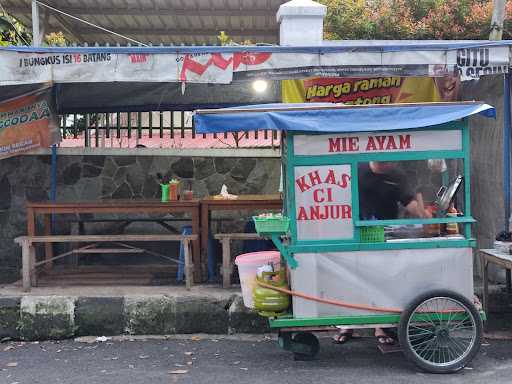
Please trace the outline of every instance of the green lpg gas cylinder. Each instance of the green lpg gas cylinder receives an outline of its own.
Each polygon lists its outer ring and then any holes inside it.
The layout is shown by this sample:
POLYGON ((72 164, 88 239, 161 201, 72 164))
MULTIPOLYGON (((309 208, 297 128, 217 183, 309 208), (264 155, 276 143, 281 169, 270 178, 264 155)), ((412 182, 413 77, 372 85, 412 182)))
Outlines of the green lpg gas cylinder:
MULTIPOLYGON (((253 289, 253 297, 254 307, 261 316, 272 317, 279 315, 285 312, 290 305, 290 296, 287 294, 257 285, 253 289)), ((285 280, 280 280, 276 282, 266 278, 279 274, 274 272, 264 272, 262 277, 257 277, 256 280, 280 288, 287 288, 287 284, 285 280)))

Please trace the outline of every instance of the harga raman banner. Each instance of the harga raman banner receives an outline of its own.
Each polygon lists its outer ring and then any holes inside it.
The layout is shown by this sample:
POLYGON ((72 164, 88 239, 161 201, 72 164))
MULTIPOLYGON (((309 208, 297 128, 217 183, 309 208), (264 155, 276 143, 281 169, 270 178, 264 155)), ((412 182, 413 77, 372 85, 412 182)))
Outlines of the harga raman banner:
POLYGON ((380 104, 421 102, 456 101, 459 93, 460 83, 458 76, 448 76, 431 78, 425 77, 402 77, 396 76, 364 78, 313 78, 302 80, 282 80, 282 98, 284 103, 325 102, 343 103, 349 105, 380 104))
POLYGON ((24 152, 41 147, 48 147, 60 141, 60 132, 56 117, 51 88, 45 88, 36 92, 28 94, 0 103, 0 159, 6 158, 24 152))

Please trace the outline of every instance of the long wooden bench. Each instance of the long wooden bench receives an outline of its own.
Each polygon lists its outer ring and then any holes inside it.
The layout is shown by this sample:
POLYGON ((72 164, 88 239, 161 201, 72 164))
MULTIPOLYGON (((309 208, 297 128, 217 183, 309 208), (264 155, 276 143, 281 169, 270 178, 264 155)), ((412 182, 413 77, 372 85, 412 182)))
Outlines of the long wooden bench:
POLYGON ((214 235, 214 238, 220 241, 222 245, 222 268, 223 284, 223 288, 229 288, 231 285, 231 276, 233 269, 233 264, 231 258, 231 240, 252 240, 263 239, 256 233, 219 233, 214 235))
POLYGON ((191 258, 191 242, 198 240, 198 235, 169 235, 165 234, 157 235, 133 235, 124 234, 120 235, 58 235, 36 236, 25 236, 17 237, 14 241, 22 247, 22 284, 24 291, 30 291, 31 286, 37 286, 37 277, 36 268, 43 265, 73 254, 88 253, 149 253, 177 263, 181 263, 180 261, 159 253, 131 246, 123 243, 126 242, 149 242, 178 241, 183 242, 184 248, 184 260, 186 288, 190 290, 193 279, 193 264, 191 258), (38 262, 35 255, 35 248, 36 244, 46 244, 48 243, 92 243, 61 254, 38 262), (116 244, 117 248, 94 248, 98 243, 111 243, 116 244))

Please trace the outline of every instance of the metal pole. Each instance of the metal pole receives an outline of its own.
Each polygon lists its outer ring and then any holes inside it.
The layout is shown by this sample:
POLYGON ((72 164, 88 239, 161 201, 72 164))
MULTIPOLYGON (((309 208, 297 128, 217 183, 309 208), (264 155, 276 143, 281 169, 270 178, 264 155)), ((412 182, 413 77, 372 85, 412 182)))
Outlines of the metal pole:
POLYGON ((505 230, 508 231, 508 223, 510 216, 511 207, 510 206, 511 185, 510 172, 511 174, 510 163, 511 156, 510 152, 511 148, 510 144, 511 134, 511 74, 509 72, 505 74, 504 81, 504 129, 503 133, 504 151, 503 157, 504 165, 504 194, 505 230))
POLYGON ((39 47, 41 42, 40 36, 39 17, 39 12, 38 5, 36 0, 32 0, 32 36, 33 34, 32 41, 32 45, 35 47, 39 47))
POLYGON ((506 0, 493 0, 493 10, 491 24, 491 30, 489 40, 501 40, 503 32, 503 26, 505 15, 506 0))

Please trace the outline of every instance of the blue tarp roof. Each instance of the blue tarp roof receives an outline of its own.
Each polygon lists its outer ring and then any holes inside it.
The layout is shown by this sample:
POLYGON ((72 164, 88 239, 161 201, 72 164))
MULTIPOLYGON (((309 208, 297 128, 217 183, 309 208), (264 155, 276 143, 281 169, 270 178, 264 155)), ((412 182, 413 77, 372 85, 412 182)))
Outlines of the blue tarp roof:
POLYGON ((506 46, 512 46, 512 40, 491 41, 487 40, 343 40, 339 41, 326 41, 320 46, 284 46, 268 45, 246 46, 240 45, 226 46, 132 46, 118 47, 114 46, 100 47, 95 46, 79 47, 42 47, 18 46, 0 47, 0 51, 12 51, 30 53, 107 53, 127 54, 134 53, 158 54, 175 53, 182 54, 205 53, 261 52, 302 53, 326 53, 352 51, 371 51, 388 52, 426 50, 453 50, 467 48, 475 48, 506 46))
POLYGON ((496 112, 493 107, 484 103, 474 102, 463 102, 461 103, 436 103, 398 104, 363 106, 347 106, 325 103, 293 104, 267 104, 212 110, 198 110, 194 115, 194 123, 198 133, 215 133, 260 130, 273 130, 314 132, 370 132, 411 129, 436 125, 458 120, 471 115, 478 114, 488 117, 496 117, 496 112))

